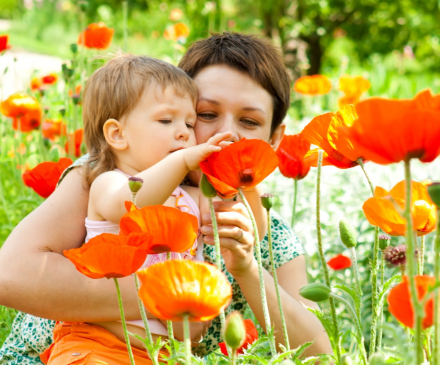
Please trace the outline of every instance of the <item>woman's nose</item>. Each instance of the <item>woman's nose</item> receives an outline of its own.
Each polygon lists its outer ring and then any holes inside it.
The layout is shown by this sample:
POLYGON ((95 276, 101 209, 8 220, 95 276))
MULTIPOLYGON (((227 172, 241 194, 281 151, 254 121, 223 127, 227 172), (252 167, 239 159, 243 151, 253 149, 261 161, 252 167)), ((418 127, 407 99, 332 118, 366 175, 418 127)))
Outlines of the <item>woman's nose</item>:
POLYGON ((240 140, 241 138, 238 128, 238 124, 234 119, 232 116, 231 117, 227 117, 223 119, 218 127, 219 127, 216 131, 216 133, 221 133, 225 132, 230 131, 232 135, 231 136, 228 140, 229 141, 236 142, 240 140))

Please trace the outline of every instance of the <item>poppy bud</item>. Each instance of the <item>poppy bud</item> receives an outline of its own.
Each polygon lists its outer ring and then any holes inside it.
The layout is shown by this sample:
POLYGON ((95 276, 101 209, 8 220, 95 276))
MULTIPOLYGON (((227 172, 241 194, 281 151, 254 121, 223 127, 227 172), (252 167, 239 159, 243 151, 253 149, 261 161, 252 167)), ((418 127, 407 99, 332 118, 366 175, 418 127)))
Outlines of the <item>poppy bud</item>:
POLYGON ((65 108, 61 108, 60 107, 59 112, 61 115, 61 116, 65 116, 66 110, 65 108))
POLYGON ((76 54, 78 50, 78 48, 77 44, 73 43, 71 45, 70 43, 70 48, 73 54, 76 54))
POLYGON ((329 287, 322 283, 316 282, 317 283, 313 283, 303 286, 299 291, 300 295, 306 299, 310 300, 314 302, 318 302, 323 301, 328 299, 331 291, 329 287))
POLYGON ((86 12, 88 8, 88 2, 86 1, 80 1, 79 4, 79 8, 82 12, 86 12))
POLYGON ((384 256, 386 261, 390 264, 395 266, 404 265, 406 262, 406 246, 404 245, 401 245, 397 246, 391 246, 387 247, 384 251, 384 256))
POLYGON ((237 349, 242 345, 246 338, 246 331, 241 314, 236 310, 227 316, 225 327, 224 338, 226 343, 231 349, 235 351, 237 349))
POLYGON ((389 247, 391 239, 390 237, 384 234, 383 234, 379 236, 379 246, 382 251, 383 251, 388 247, 389 247))
POLYGON ((440 182, 433 182, 432 184, 428 185, 427 189, 430 197, 437 208, 437 210, 440 210, 440 182))
POLYGON ((343 354, 341 357, 341 364, 344 365, 352 365, 353 363, 351 357, 347 354, 343 354))
POLYGON ((143 179, 142 179, 138 177, 133 177, 133 176, 129 178, 128 182, 130 190, 133 193, 137 193, 141 188, 143 184, 143 179))
POLYGON ((340 236, 343 243, 347 248, 351 248, 356 247, 357 242, 356 238, 357 234, 356 230, 352 227, 348 221, 344 219, 341 219, 339 223, 340 236))
POLYGON ((201 180, 200 181, 199 186, 204 196, 210 198, 217 196, 217 192, 207 178, 205 174, 202 174, 201 180))
POLYGON ((76 94, 72 96, 72 100, 75 105, 78 105, 80 101, 80 96, 77 94, 76 94))
POLYGON ((375 353, 370 356, 369 363, 371 365, 385 365, 386 363, 385 358, 384 360, 383 356, 378 353, 375 353))
POLYGON ((262 205, 265 209, 269 211, 273 206, 277 197, 277 196, 274 195, 269 193, 266 193, 260 196, 260 197, 262 205))

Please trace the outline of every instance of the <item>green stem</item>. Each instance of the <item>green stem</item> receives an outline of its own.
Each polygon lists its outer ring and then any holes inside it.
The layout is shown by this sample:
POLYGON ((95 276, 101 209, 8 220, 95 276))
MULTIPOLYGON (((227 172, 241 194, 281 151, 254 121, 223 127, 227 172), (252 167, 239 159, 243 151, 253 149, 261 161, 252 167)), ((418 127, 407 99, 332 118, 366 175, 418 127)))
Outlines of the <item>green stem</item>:
POLYGON ((185 365, 190 365, 191 363, 191 345, 190 336, 189 319, 188 315, 185 315, 183 319, 184 325, 184 334, 185 354, 185 359, 186 357, 185 365))
MULTIPOLYGON (((383 309, 383 305, 381 305, 380 308, 379 320, 379 324, 377 338, 377 350, 381 350, 382 340, 382 328, 384 321, 383 309)), ((381 281, 381 289, 382 291, 385 281, 385 262, 384 253, 382 250, 381 259, 381 267, 380 271, 381 281)))
MULTIPOLYGON (((317 181, 316 212, 317 236, 318 246, 318 250, 320 258, 324 273, 325 281, 326 285, 331 288, 330 276, 326 261, 323 249, 320 216, 320 193, 321 173, 322 167, 323 151, 319 150, 318 154, 317 173, 317 181)), ((339 332, 338 324, 336 314, 335 303, 332 297, 330 297, 329 300, 332 319, 334 330, 334 340, 336 344, 336 354, 338 363, 340 363, 341 351, 340 347, 339 332)))
MULTIPOLYGON (((434 294, 434 343, 433 358, 434 358, 433 365, 440 365, 440 304, 439 300, 440 300, 439 290, 436 290, 434 294)), ((434 246, 435 257, 434 266, 434 275, 437 283, 439 281, 440 267, 440 209, 437 212, 437 225, 435 241, 434 246)))
MULTIPOLYGON (((256 256, 257 258, 261 297, 266 330, 267 333, 271 330, 271 326, 269 313, 266 295, 264 279, 263 274, 263 269, 261 255, 261 251, 258 230, 253 212, 241 189, 239 189, 239 194, 248 212, 250 218, 252 222, 254 234, 254 244, 256 256)), ((276 356, 276 350, 274 338, 273 336, 270 336, 269 341, 272 356, 276 356)))
POLYGON ((233 365, 237 364, 236 363, 236 349, 233 349, 231 352, 230 360, 230 364, 233 365))
POLYGON ((405 188, 406 192, 405 201, 405 212, 404 212, 407 223, 406 230, 406 239, 407 253, 406 257, 407 261, 407 269, 410 287, 410 291, 414 310, 415 329, 414 331, 416 362, 417 365, 421 364, 423 361, 423 351, 421 334, 422 328, 422 320, 424 313, 424 311, 419 302, 417 292, 415 281, 415 273, 416 269, 415 260, 415 247, 413 239, 413 226, 411 210, 411 199, 412 192, 411 181, 410 160, 405 160, 405 188))
MULTIPOLYGON (((361 313, 362 295, 363 295, 360 282, 358 265, 357 260, 355 247, 351 247, 350 250, 352 255, 353 263, 353 268, 355 284, 355 288, 357 297, 357 300, 355 304, 356 310, 356 314, 359 321, 362 317, 361 318, 361 313)), ((361 329, 362 331, 362 325, 360 322, 361 329)))
MULTIPOLYGON (((221 261, 220 242, 217 221, 213 204, 212 199, 211 197, 208 197, 208 199, 213 230, 215 246, 215 254, 216 252, 215 263, 216 265, 219 270, 222 271, 221 261)), ((224 333, 225 327, 225 314, 223 309, 220 313, 220 317, 222 333, 224 333)))
POLYGON ((267 212, 268 233, 267 231, 268 237, 269 253, 270 257, 271 269, 274 281, 276 292, 279 310, 282 324, 284 339, 285 346, 287 350, 290 350, 289 338, 285 319, 282 305, 277 276, 277 274, 274 262, 273 249, 272 243, 271 228, 270 209, 268 209, 267 212))
POLYGON ((333 298, 342 302, 350 312, 352 314, 356 329, 358 333, 358 345, 362 358, 363 363, 366 365, 368 364, 363 334, 360 321, 360 317, 357 317, 355 310, 353 308, 347 300, 339 296, 332 293, 330 293, 330 298, 333 298))
POLYGON ((117 292, 119 307, 120 311, 121 321, 123 329, 129 357, 131 365, 135 365, 135 363, 133 355, 127 328, 124 312, 121 294, 120 291, 119 284, 117 278, 114 278, 114 280, 117 292))
MULTIPOLYGON (((370 333, 370 354, 376 352, 377 328, 378 321, 379 317, 378 312, 378 301, 379 297, 378 288, 378 267, 379 245, 379 227, 375 227, 375 233, 373 251, 373 258, 371 268, 372 297, 372 315, 370 333)), ((372 195, 374 196, 374 186, 366 170, 363 162, 361 158, 357 160, 359 165, 362 169, 370 187, 372 195)))
POLYGON ((425 241, 425 236, 421 236, 420 241, 420 249, 418 253, 418 273, 419 275, 423 275, 424 267, 424 259, 425 241))
MULTIPOLYGON (((169 342, 171 350, 171 355, 174 356, 176 352, 174 346, 174 342, 173 325, 172 321, 168 320, 167 321, 167 327, 169 342)), ((167 252, 167 260, 171 260, 171 252, 167 252)))
POLYGON ((298 188, 297 186, 298 182, 296 178, 294 180, 294 197, 292 211, 291 224, 292 230, 294 226, 296 212, 297 198, 297 192, 298 188))

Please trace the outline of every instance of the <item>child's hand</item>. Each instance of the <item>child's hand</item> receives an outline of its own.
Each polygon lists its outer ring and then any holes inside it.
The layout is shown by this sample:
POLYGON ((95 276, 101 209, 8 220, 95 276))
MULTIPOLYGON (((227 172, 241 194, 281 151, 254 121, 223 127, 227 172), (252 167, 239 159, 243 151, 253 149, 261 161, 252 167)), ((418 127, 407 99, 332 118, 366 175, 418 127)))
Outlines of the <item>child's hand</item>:
POLYGON ((228 131, 229 132, 219 133, 210 138, 207 142, 199 145, 182 150, 183 155, 187 166, 188 170, 196 170, 199 168, 199 164, 212 154, 212 153, 221 151, 221 149, 229 144, 225 140, 231 137, 232 133, 228 131))

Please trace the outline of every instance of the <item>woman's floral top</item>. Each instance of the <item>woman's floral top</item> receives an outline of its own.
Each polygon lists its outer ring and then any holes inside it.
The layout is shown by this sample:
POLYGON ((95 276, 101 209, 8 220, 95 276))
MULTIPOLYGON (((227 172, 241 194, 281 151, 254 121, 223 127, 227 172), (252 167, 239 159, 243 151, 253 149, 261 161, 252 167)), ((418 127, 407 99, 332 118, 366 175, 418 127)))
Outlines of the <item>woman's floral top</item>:
MULTIPOLYGON (((41 364, 39 356, 53 341, 52 335, 55 321, 39 318, 19 311, 14 321, 12 331, 0 350, 0 364, 8 364, 12 365, 19 364, 28 365, 41 364)), ((299 241, 288 226, 278 214, 271 210, 271 225, 275 267, 279 267, 305 252, 299 241)), ((216 350, 221 339, 220 318, 215 318, 203 340, 193 351, 197 355, 202 357, 216 350)), ((234 310, 239 310, 243 315, 247 305, 246 300, 234 278, 228 273, 222 259, 222 268, 232 285, 233 291, 233 296, 231 304, 226 310, 226 314, 234 310)), ((270 272, 270 262, 267 235, 261 242, 261 249, 263 267, 270 272)), ((206 262, 214 263, 215 259, 214 246, 204 245, 204 258, 206 262)), ((71 168, 81 165, 87 160, 87 154, 74 163, 60 178, 60 182, 71 168)))

